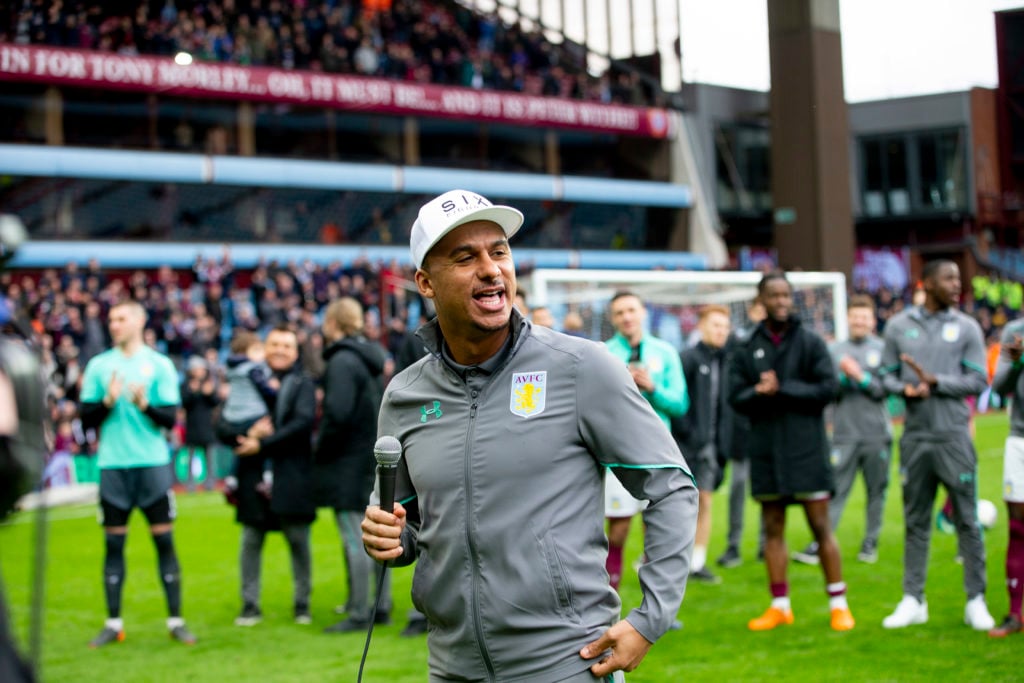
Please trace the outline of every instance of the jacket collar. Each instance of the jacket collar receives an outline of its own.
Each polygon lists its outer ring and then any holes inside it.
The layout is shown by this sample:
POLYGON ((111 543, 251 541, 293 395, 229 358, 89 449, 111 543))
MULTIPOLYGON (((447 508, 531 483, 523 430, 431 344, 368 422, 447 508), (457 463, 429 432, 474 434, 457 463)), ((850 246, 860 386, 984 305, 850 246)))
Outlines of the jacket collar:
MULTIPOLYGON (((788 319, 788 325, 781 339, 785 340, 790 337, 802 326, 802 322, 798 316, 791 314, 788 319)), ((755 333, 762 336, 770 341, 776 338, 774 334, 768 329, 766 320, 758 324, 755 333)))
POLYGON ((714 348, 702 341, 698 341, 697 346, 705 356, 714 359, 719 359, 723 357, 725 353, 725 348, 714 348))
POLYGON ((931 319, 935 319, 946 320, 954 317, 955 307, 951 306, 937 311, 933 314, 929 313, 923 305, 915 306, 910 309, 910 316, 921 322, 931 319))
MULTIPOLYGON (((418 329, 415 334, 422 341, 428 352, 438 358, 443 358, 442 350, 445 341, 436 316, 418 329)), ((531 325, 514 306, 511 311, 509 324, 511 328, 511 345, 507 344, 495 355, 501 355, 507 348, 518 349, 523 340, 530 335, 531 325)))

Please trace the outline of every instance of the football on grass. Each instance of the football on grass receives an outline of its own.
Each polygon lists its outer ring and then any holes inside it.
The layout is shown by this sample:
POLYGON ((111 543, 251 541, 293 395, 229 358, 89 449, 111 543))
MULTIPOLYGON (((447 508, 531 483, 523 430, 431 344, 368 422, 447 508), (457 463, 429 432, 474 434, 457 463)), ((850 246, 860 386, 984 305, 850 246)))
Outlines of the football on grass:
POLYGON ((979 499, 977 505, 977 518, 980 525, 986 529, 992 528, 995 524, 998 518, 998 511, 997 507, 992 501, 985 499, 979 499))

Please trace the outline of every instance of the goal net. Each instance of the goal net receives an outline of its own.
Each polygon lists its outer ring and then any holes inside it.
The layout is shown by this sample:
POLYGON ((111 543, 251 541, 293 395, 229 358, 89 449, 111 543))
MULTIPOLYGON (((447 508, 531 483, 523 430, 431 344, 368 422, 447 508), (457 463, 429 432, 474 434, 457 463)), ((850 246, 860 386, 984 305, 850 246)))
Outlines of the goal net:
MULTIPOLYGON (((528 280, 528 304, 532 307, 547 306, 554 316, 557 329, 563 329, 568 317, 582 322, 582 335, 594 340, 605 340, 615 333, 607 314, 609 301, 616 292, 626 290, 636 293, 648 308, 647 324, 651 333, 681 349, 694 340, 700 308, 711 303, 728 307, 734 330, 748 326, 747 310, 756 295, 756 286, 763 274, 757 272, 725 271, 636 271, 612 270, 537 269, 528 280)), ((842 273, 822 272, 789 272, 787 277, 794 289, 794 309, 803 321, 828 340, 847 338, 846 306, 846 279, 842 273)))

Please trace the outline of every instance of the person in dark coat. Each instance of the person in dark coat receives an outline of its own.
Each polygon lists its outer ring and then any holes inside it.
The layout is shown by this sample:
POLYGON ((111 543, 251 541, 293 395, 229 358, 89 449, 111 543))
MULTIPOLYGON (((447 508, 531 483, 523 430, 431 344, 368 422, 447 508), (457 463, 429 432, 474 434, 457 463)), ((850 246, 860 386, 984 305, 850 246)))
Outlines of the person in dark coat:
POLYGON ((733 412, 728 402, 727 381, 728 370, 726 348, 730 333, 729 309, 720 305, 710 305, 701 309, 698 326, 702 339, 694 346, 686 349, 679 355, 690 400, 690 408, 683 416, 672 418, 672 433, 690 465, 699 493, 699 506, 697 528, 689 578, 708 583, 720 583, 721 579, 706 566, 712 523, 711 519, 713 494, 722 481, 723 468, 732 448, 733 412))
MULTIPOLYGON (((730 449, 727 462, 729 473, 727 547, 715 562, 723 568, 734 568, 742 563, 740 548, 743 532, 745 508, 750 465, 747 454, 750 426, 749 417, 731 410, 732 433, 730 437, 730 449)), ((756 297, 747 306, 747 322, 734 330, 726 347, 727 353, 731 354, 735 347, 746 341, 764 318, 764 307, 756 297)), ((759 531, 759 557, 763 556, 763 524, 759 531)))
POLYGON ((842 579, 840 555, 827 513, 834 486, 823 412, 837 393, 838 383, 832 361, 823 339, 802 324, 793 313, 793 290, 783 272, 765 274, 757 288, 768 315, 747 341, 735 350, 730 367, 730 402, 737 411, 750 417, 751 427, 749 446, 752 496, 760 502, 766 537, 764 555, 773 601, 766 613, 750 621, 747 627, 758 632, 793 623, 787 583, 788 554, 784 536, 787 505, 800 503, 817 542, 830 602, 831 628, 842 631, 854 628, 854 621, 846 600, 846 586, 842 579))
POLYGON ((188 360, 186 378, 181 387, 182 407, 185 413, 184 445, 188 453, 188 471, 187 486, 189 491, 195 491, 193 462, 201 449, 205 462, 205 471, 204 489, 213 490, 216 483, 215 459, 217 442, 213 425, 213 413, 220 401, 217 392, 216 384, 204 359, 198 356, 194 356, 188 360))
POLYGON ((249 431, 235 450, 238 460, 237 521, 243 525, 241 563, 243 609, 235 624, 248 627, 259 622, 262 616, 259 605, 261 553, 266 532, 280 529, 284 534, 290 550, 294 584, 294 616, 297 624, 311 624, 309 605, 311 588, 310 526, 316 513, 312 492, 313 462, 311 441, 315 420, 316 402, 315 385, 302 372, 298 360, 298 342, 295 332, 283 325, 270 330, 265 341, 266 361, 280 386, 272 415, 260 419, 249 431), (266 460, 272 461, 272 479, 266 476, 263 465, 266 460))
MULTIPOLYGON (((373 451, 377 428, 377 417, 383 392, 384 349, 363 336, 363 307, 353 298, 345 297, 332 302, 324 312, 322 330, 325 341, 322 414, 315 454, 315 483, 314 494, 317 506, 333 508, 341 538, 347 573, 348 597, 345 609, 347 618, 327 628, 326 632, 346 632, 366 629, 371 618, 370 583, 378 578, 374 562, 363 549, 360 525, 374 485, 375 465, 373 451)), ((390 610, 390 583, 386 578, 377 623, 388 623, 390 610)))

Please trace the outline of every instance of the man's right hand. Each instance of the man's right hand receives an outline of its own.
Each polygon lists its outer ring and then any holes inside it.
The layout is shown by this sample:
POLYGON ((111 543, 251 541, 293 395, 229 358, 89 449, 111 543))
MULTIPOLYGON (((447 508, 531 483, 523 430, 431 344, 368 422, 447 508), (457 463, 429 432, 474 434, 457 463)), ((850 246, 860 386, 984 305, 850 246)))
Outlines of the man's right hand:
POLYGON ((104 404, 107 408, 111 408, 118 401, 123 389, 123 380, 117 372, 113 372, 106 390, 106 393, 103 399, 104 404))
POLYGON ((1001 350, 1007 359, 1014 363, 1015 363, 1021 360, 1024 350, 1024 345, 1022 345, 1022 336, 1016 333, 1012 342, 1004 343, 1002 346, 1001 350))
POLYGON ((909 384, 905 384, 904 389, 904 396, 907 398, 919 398, 924 399, 930 397, 930 386, 924 382, 920 382, 918 385, 909 384))
POLYGON ((400 503, 394 503, 394 514, 382 510, 379 506, 368 506, 361 527, 363 532, 362 539, 369 555, 378 561, 386 561, 396 559, 402 555, 401 536, 406 523, 406 511, 400 503))
POLYGON ((854 358, 848 355, 844 355, 839 362, 839 370, 854 382, 859 383, 863 380, 863 371, 861 367, 854 358))
POLYGON ((764 395, 771 396, 776 394, 779 389, 779 384, 777 376, 773 369, 760 373, 760 381, 754 387, 755 392, 760 395, 764 395))

